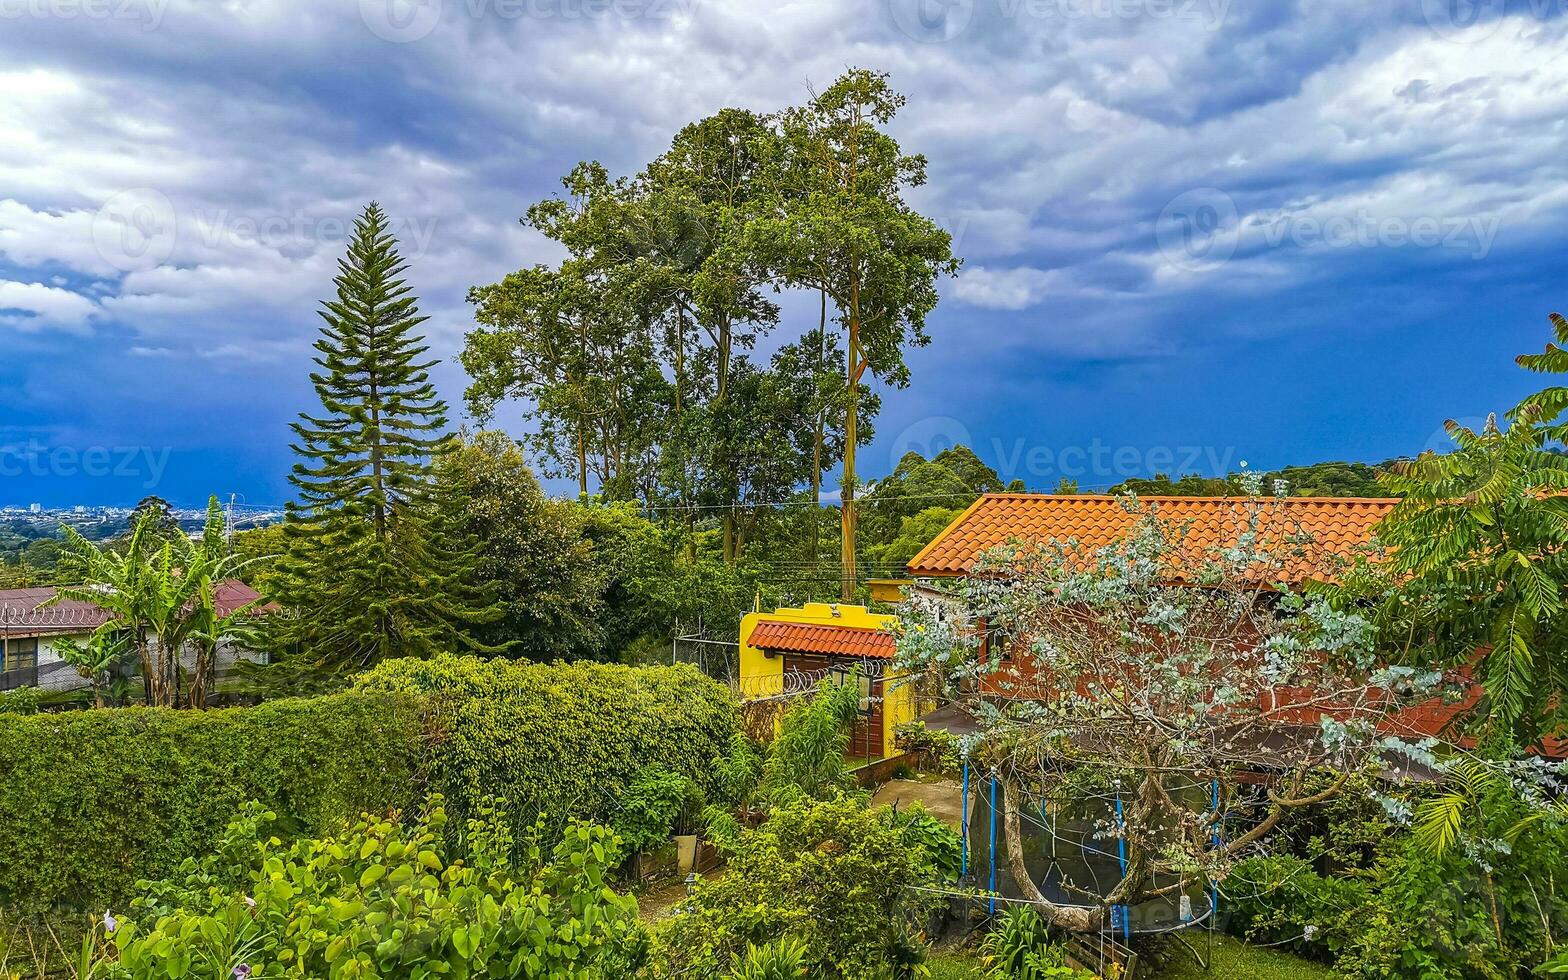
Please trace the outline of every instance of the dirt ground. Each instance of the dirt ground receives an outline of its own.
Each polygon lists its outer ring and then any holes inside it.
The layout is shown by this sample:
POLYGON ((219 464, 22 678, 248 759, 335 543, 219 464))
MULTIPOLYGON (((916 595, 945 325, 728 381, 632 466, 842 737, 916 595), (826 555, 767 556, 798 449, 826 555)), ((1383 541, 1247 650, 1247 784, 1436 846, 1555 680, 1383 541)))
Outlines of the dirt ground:
POLYGON ((893 780, 879 787, 873 798, 873 805, 895 805, 904 806, 914 802, 920 802, 935 816, 956 830, 960 830, 962 825, 963 804, 961 783, 951 780, 920 781, 912 780, 893 780))

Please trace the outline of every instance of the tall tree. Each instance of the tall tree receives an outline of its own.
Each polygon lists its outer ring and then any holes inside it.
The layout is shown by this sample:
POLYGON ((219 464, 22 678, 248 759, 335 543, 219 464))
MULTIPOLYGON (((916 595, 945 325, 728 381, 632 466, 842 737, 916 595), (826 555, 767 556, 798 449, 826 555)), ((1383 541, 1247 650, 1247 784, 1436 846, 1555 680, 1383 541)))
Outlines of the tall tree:
POLYGON ((288 505, 285 521, 286 551, 277 564, 274 596, 286 606, 281 638, 313 662, 332 665, 367 664, 388 656, 422 655, 453 648, 488 649, 472 637, 469 629, 500 614, 478 576, 472 540, 439 525, 442 510, 434 505, 433 458, 448 447, 446 408, 429 378, 428 349, 417 329, 425 320, 404 277, 406 269, 382 208, 372 202, 361 215, 335 281, 336 297, 323 303, 321 333, 311 379, 321 403, 321 415, 303 414, 294 425, 296 462, 291 478, 301 500, 288 505))
POLYGON ((784 146, 778 162, 776 210, 750 223, 747 246, 794 286, 820 290, 833 302, 846 342, 844 372, 847 395, 842 485, 841 596, 852 600, 857 587, 855 550, 858 434, 862 380, 866 373, 900 388, 909 383, 904 348, 929 343, 924 320, 937 303, 936 278, 957 272, 960 262, 952 255, 950 235, 904 202, 904 191, 925 183, 925 157, 905 154, 885 129, 906 100, 888 85, 886 75, 854 68, 802 107, 785 111, 780 122, 784 146))

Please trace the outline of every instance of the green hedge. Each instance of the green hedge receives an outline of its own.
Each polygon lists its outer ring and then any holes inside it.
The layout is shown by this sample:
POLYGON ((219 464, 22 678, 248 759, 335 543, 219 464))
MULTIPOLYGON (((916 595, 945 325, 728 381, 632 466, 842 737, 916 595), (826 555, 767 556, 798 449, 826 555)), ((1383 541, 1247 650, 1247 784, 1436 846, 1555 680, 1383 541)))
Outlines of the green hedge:
POLYGON ((425 706, 419 697, 358 692, 313 699, 280 700, 255 707, 200 712, 152 708, 117 708, 24 716, 0 715, 0 904, 13 911, 41 912, 53 907, 101 909, 124 901, 137 879, 167 876, 186 858, 208 852, 242 802, 260 800, 286 820, 285 829, 324 837, 364 810, 382 812, 405 805, 418 796, 424 754, 425 706))
POLYGON ((739 726, 736 703, 729 690, 691 667, 631 667, 591 663, 549 664, 444 656, 429 660, 387 661, 360 679, 358 689, 425 693, 437 699, 444 729, 443 746, 433 765, 432 782, 460 813, 472 812, 473 803, 487 795, 506 798, 512 818, 527 825, 543 812, 556 824, 573 817, 615 823, 620 795, 645 769, 656 767, 693 778, 706 793, 714 789, 712 759, 723 753, 739 726))

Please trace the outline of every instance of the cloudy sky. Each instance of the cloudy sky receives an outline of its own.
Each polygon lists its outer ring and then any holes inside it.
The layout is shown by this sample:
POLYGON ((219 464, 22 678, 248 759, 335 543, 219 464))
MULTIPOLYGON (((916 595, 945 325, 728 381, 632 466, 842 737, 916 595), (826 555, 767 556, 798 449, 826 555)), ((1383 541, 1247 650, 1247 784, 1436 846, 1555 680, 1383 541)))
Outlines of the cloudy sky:
MULTIPOLYGON (((1568 198, 1567 0, 653 0, 0 0, 0 503, 130 503, 149 490, 188 504, 215 492, 271 504, 287 497, 288 420, 310 405, 308 351, 349 220, 372 197, 395 216, 438 354, 451 358, 469 323, 465 290, 556 253, 517 221, 580 158, 629 174, 662 149, 679 125, 729 105, 768 111, 800 100, 850 65, 883 69, 910 101, 894 127, 905 148, 928 156, 931 181, 913 201, 952 232, 965 263, 931 320, 932 346, 912 354, 913 386, 887 396, 868 470, 879 475, 904 451, 968 441, 1007 477, 1045 488, 1070 475, 1086 489, 1157 470, 1210 472, 1336 459, 1378 460, 1440 444, 1440 422, 1505 408, 1533 384, 1510 359, 1545 342, 1548 312, 1567 303, 1568 198)), ((456 408, 465 380, 450 362, 438 376, 456 408)))

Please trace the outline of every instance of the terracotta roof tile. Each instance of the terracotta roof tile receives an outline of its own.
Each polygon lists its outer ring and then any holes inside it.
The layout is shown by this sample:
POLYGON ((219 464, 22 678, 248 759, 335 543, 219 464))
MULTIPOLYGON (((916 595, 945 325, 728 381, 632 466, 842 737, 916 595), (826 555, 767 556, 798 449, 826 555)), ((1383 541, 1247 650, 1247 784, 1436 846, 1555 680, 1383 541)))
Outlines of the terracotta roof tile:
POLYGON ((847 657, 890 659, 895 655, 895 640, 891 633, 875 629, 762 620, 757 622, 746 642, 748 646, 758 649, 797 653, 823 654, 847 657))
MULTIPOLYGON (((961 575, 969 571, 984 552, 1013 540, 1041 544, 1076 539, 1084 549, 1098 549, 1123 538, 1133 529, 1140 516, 1129 512, 1122 497, 1098 495, 1061 495, 1007 493, 983 495, 908 564, 911 575, 929 577, 961 575)), ((1399 502, 1394 499, 1360 498, 1292 497, 1266 503, 1265 526, 1279 535, 1307 533, 1312 537, 1311 548, 1322 554, 1346 554, 1371 539, 1375 526, 1399 502)), ((1239 499, 1218 497, 1148 497, 1140 501, 1163 520, 1177 526, 1187 525, 1188 542, 1200 548, 1232 544, 1245 521, 1239 499)))

